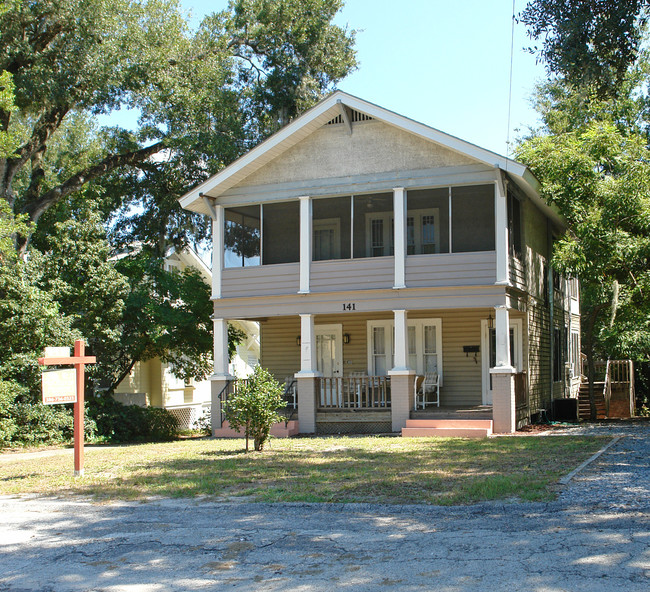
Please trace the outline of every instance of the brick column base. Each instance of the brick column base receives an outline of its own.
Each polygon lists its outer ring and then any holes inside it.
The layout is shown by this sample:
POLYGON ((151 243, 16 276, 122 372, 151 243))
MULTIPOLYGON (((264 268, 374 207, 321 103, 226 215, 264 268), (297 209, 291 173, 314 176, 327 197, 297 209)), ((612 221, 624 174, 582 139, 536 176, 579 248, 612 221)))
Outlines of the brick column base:
POLYGON ((302 376, 296 373, 298 391, 297 392, 299 433, 316 433, 316 376, 302 376))
POLYGON ((415 372, 411 371, 403 371, 389 371, 391 390, 391 410, 392 432, 400 432, 402 428, 406 426, 406 420, 410 418, 410 413, 414 406, 414 390, 415 372))
POLYGON ((495 433, 514 433, 516 429, 515 394, 515 369, 510 367, 497 367, 490 370, 492 378, 493 416, 493 429, 495 433))

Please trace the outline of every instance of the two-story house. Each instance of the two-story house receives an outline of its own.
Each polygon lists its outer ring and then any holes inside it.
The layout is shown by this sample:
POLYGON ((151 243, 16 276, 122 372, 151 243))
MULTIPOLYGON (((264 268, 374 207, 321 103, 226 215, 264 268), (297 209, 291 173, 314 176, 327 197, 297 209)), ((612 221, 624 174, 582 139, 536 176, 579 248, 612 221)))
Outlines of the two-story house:
POLYGON ((561 218, 537 194, 538 183, 529 170, 521 164, 347 94, 337 91, 181 199, 182 207, 213 217, 213 277, 215 374, 212 378, 213 411, 232 378, 228 373, 226 326, 230 319, 246 319, 260 323, 261 363, 282 380, 296 378, 299 428, 302 433, 400 431, 410 420, 444 410, 454 416, 471 417, 474 410, 494 421, 495 432, 511 432, 570 391, 568 361, 575 358, 568 348, 580 346, 563 281, 548 267, 553 240, 565 230, 561 218), (416 410, 417 376, 436 375, 440 405, 416 410))

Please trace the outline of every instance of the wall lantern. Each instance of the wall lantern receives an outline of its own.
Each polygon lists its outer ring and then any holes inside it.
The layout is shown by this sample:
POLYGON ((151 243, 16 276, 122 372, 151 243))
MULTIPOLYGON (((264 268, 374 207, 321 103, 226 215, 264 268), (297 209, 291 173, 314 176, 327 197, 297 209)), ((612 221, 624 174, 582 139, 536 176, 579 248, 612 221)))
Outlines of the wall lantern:
POLYGON ((489 314, 487 321, 489 330, 494 328, 494 320, 491 314, 489 314))
POLYGON ((343 336, 343 343, 345 344, 349 344, 350 342, 350 335, 349 333, 345 333, 343 336))
POLYGON ((296 337, 296 345, 299 346, 301 345, 301 337, 300 335, 296 337))

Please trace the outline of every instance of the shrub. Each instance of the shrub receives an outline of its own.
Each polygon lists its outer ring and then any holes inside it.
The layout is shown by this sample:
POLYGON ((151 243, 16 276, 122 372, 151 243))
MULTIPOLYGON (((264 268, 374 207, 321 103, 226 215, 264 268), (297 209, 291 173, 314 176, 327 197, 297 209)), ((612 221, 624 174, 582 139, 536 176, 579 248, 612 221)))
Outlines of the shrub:
POLYGON ((178 420, 173 414, 164 409, 131 405, 123 405, 109 396, 103 396, 89 400, 89 414, 96 421, 98 434, 111 442, 137 442, 162 441, 174 439, 178 434, 178 420))
MULTIPOLYGON (((53 406, 21 401, 27 394, 27 389, 12 381, 0 381, 0 446, 7 446, 13 443, 18 444, 53 444, 70 441, 73 437, 73 417, 72 406, 53 406)), ((88 416, 87 409, 84 424, 86 440, 94 438, 96 429, 95 422, 88 416)))
POLYGON ((229 396, 223 405, 223 409, 225 417, 231 427, 238 432, 244 431, 246 439, 245 451, 248 451, 250 437, 254 440, 254 451, 261 451, 268 437, 273 424, 283 419, 276 411, 287 404, 282 400, 283 387, 273 377, 268 370, 258 366, 247 380, 237 380, 235 394, 229 396))

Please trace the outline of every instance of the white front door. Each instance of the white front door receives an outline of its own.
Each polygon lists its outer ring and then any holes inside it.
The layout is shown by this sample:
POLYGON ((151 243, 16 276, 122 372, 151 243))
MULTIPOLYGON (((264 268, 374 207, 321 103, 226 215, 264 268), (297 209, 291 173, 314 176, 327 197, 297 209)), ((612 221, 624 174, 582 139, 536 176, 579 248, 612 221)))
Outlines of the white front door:
MULTIPOLYGON (((485 405, 492 405, 492 376, 488 370, 496 365, 496 329, 489 328, 486 320, 481 320, 481 326, 482 376, 482 403, 485 405)), ((510 347, 511 365, 520 373, 523 369, 522 336, 522 319, 510 319, 510 347)))
POLYGON ((338 377, 342 376, 342 325, 338 324, 331 325, 315 325, 317 370, 325 377, 338 377))
MULTIPOLYGON (((337 378, 342 376, 342 325, 337 324, 333 325, 316 325, 315 329, 317 369, 324 378, 337 378)), ((320 406, 341 406, 339 380, 321 380, 320 406)))

